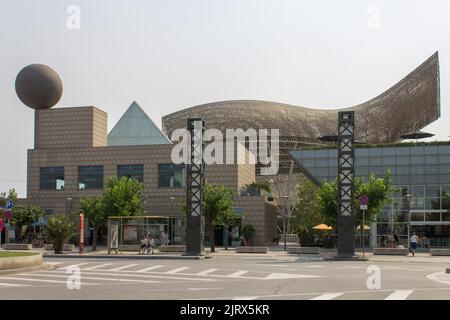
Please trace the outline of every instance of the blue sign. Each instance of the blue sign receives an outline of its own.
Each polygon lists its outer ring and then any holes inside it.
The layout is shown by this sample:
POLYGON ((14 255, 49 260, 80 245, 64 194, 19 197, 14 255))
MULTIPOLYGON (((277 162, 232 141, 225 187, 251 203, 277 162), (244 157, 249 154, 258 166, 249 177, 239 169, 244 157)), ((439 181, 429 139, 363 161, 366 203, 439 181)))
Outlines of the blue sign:
POLYGON ((9 209, 9 210, 13 209, 14 205, 12 200, 8 200, 6 203, 5 209, 9 209))
POLYGON ((235 207, 236 208, 232 208, 234 209, 234 213, 239 216, 242 216, 244 212, 244 209, 243 208, 235 207))

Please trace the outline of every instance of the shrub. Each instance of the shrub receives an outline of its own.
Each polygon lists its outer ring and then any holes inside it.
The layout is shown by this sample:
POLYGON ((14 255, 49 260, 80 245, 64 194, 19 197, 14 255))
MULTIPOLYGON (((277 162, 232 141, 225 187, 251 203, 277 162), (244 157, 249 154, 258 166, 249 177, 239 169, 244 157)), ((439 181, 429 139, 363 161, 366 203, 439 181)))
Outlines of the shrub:
POLYGON ((47 225, 44 228, 44 232, 48 239, 53 243, 54 249, 55 254, 59 254, 63 253, 63 246, 65 241, 71 237, 75 235, 75 227, 74 223, 70 219, 70 218, 64 215, 55 215, 49 217, 47 225))
POLYGON ((248 224, 243 227, 242 232, 246 240, 251 240, 251 239, 255 232, 255 227, 254 229, 253 225, 248 224))

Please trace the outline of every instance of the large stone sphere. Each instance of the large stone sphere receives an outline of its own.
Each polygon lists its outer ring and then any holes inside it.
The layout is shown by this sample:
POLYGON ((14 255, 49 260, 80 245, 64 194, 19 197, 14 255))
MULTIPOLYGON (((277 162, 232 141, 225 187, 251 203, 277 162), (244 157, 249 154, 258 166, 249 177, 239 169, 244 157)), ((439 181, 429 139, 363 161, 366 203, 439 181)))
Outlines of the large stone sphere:
POLYGON ((16 93, 21 101, 30 108, 37 109, 45 109, 50 108, 57 104, 62 95, 63 89, 62 81, 57 72, 48 66, 40 64, 32 64, 24 68, 18 73, 15 84, 16 93))

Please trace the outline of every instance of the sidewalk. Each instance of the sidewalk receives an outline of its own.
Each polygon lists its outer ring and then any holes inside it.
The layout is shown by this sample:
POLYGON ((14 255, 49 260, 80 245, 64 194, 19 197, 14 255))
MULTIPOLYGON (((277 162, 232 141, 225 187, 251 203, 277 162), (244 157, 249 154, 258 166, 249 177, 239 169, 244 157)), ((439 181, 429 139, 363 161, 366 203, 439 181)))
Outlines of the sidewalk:
MULTIPOLYGON (((269 253, 236 253, 235 248, 216 247, 214 253, 211 253, 209 247, 205 247, 205 256, 184 256, 182 252, 160 252, 156 249, 154 255, 139 255, 138 252, 130 251, 123 251, 119 254, 111 253, 109 255, 105 247, 98 247, 98 251, 92 251, 90 247, 86 248, 84 254, 80 255, 77 247, 75 251, 60 254, 54 254, 53 251, 46 251, 42 248, 33 248, 32 251, 43 253, 43 256, 49 258, 82 258, 135 259, 195 259, 193 260, 207 259, 215 256, 220 257, 246 256, 259 257, 288 258, 297 259, 302 262, 313 261, 323 261, 325 257, 331 257, 336 255, 336 249, 329 249, 321 250, 321 254, 289 254, 285 251, 283 245, 269 246, 269 253)), ((412 263, 450 263, 450 256, 432 256, 428 253, 419 252, 412 256, 375 255, 370 251, 364 253, 369 262, 389 262, 412 263)), ((362 251, 356 249, 355 254, 362 258, 362 251)))

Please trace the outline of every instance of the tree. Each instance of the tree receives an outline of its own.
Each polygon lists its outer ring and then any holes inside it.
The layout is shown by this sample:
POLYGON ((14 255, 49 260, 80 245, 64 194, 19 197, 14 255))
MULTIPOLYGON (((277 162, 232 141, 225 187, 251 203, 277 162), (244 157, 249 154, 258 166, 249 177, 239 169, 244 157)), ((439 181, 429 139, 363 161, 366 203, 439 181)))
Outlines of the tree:
POLYGON ((301 246, 314 246, 314 233, 313 227, 322 223, 329 223, 321 213, 317 205, 316 199, 319 188, 314 183, 307 179, 306 179, 297 187, 298 199, 296 205, 297 214, 292 218, 291 225, 293 230, 297 231, 300 241, 301 246))
POLYGON ((49 240, 53 243, 54 249, 55 254, 59 254, 63 253, 63 246, 65 241, 76 234, 75 229, 75 225, 70 218, 64 215, 53 215, 49 217, 48 222, 44 228, 44 233, 49 240))
POLYGON ((7 192, 1 192, 0 195, 0 207, 5 207, 8 200, 12 200, 14 202, 12 203, 17 203, 18 195, 15 189, 11 189, 7 192))
POLYGON ((16 226, 16 240, 21 240, 22 236, 23 227, 26 227, 25 238, 30 231, 32 224, 36 222, 40 217, 44 217, 46 215, 45 210, 41 208, 36 206, 28 206, 24 207, 20 206, 13 207, 13 213, 11 222, 16 226))
MULTIPOLYGON (((376 217, 382 210, 383 206, 391 202, 392 193, 394 190, 392 183, 391 174, 389 170, 388 170, 383 178, 377 178, 373 173, 369 175, 368 179, 359 177, 355 178, 355 193, 354 193, 356 213, 355 218, 355 225, 361 224, 362 218, 362 213, 359 209, 358 198, 362 195, 367 195, 369 199, 368 211, 366 209, 366 221, 374 221, 376 217)), ((317 203, 319 211, 326 217, 330 224, 336 227, 339 213, 339 196, 337 179, 331 182, 324 182, 319 190, 317 197, 317 203)))
POLYGON ((106 191, 103 196, 103 201, 104 209, 106 213, 106 217, 113 216, 134 216, 143 214, 145 211, 145 203, 146 199, 143 193, 143 184, 134 179, 123 177, 119 179, 116 177, 110 177, 107 182, 107 186, 106 191))
POLYGON ((205 186, 205 196, 204 194, 205 202, 205 206, 204 211, 206 223, 207 223, 210 229, 210 238, 211 252, 215 252, 214 237, 214 226, 218 224, 222 224, 227 223, 233 219, 234 219, 233 204, 233 195, 231 190, 223 185, 213 185, 206 183, 205 186))
POLYGON ((98 234, 99 227, 106 223, 108 217, 105 210, 102 197, 98 196, 89 195, 89 196, 81 201, 81 210, 85 215, 91 225, 92 225, 94 232, 93 236, 92 249, 94 251, 96 250, 98 234))

